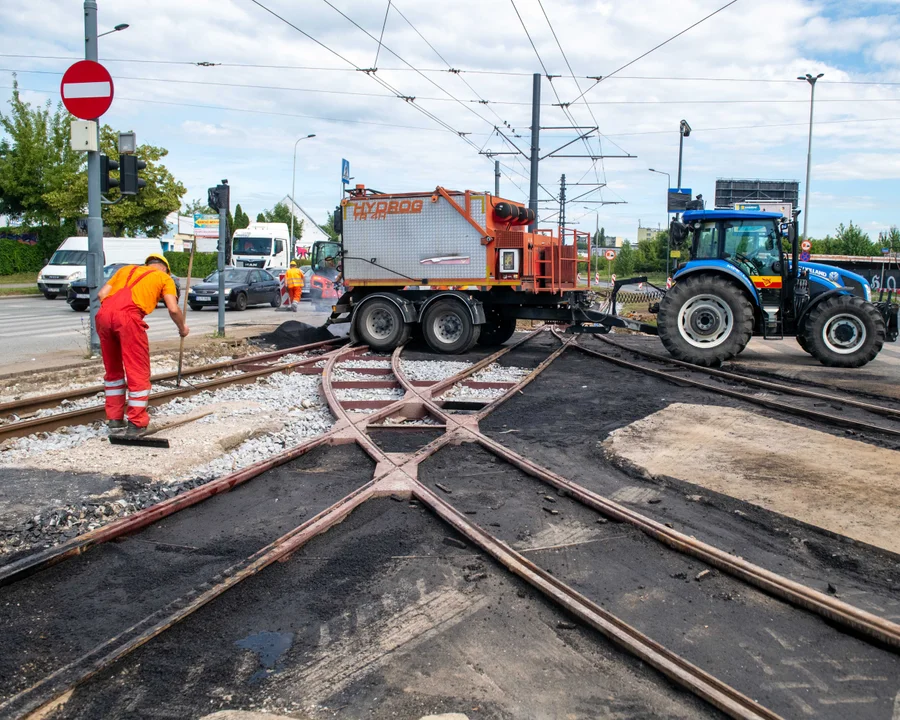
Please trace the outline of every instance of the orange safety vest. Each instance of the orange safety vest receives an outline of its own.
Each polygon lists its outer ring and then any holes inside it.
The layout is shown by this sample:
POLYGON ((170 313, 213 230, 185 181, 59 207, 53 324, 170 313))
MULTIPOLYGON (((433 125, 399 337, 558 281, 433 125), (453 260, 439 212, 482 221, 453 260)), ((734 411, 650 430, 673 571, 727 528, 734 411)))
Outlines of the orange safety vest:
POLYGON ((289 268, 286 273, 285 278, 286 287, 289 290, 297 288, 303 288, 305 283, 303 273, 297 268, 289 268))

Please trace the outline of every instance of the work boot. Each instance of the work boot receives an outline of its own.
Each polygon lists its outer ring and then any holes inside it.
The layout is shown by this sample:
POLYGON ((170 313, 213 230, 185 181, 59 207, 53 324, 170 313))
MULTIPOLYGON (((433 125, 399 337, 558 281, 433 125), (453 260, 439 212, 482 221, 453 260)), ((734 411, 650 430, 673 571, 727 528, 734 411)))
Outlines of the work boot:
POLYGON ((147 433, 147 428, 144 428, 137 426, 130 422, 128 422, 126 427, 124 431, 120 433, 122 435, 127 438, 135 438, 140 437, 147 433))
POLYGON ((118 420, 107 420, 107 426, 110 433, 118 433, 126 429, 128 423, 123 419, 118 420))

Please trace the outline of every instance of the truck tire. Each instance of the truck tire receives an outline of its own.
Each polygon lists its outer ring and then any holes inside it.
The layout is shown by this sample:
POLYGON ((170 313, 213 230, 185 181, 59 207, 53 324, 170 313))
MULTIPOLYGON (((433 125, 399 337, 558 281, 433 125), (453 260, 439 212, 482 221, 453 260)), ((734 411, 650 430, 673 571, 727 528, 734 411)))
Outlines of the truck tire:
POLYGON ((469 309, 459 301, 447 298, 434 301, 427 308, 421 319, 423 334, 428 345, 436 352, 446 354, 457 354, 466 352, 477 342, 481 333, 481 326, 473 323, 469 309))
POLYGON ((479 345, 488 347, 501 345, 511 338, 515 331, 516 327, 516 318, 504 318, 494 319, 492 318, 482 325, 480 335, 477 341, 479 345))
POLYGON ((391 301, 380 298, 376 298, 365 303, 355 314, 353 320, 355 335, 360 342, 377 351, 391 351, 397 347, 408 342, 411 331, 410 325, 406 323, 400 308, 391 301))
POLYGON ((716 365, 739 354, 746 346, 752 334, 754 318, 752 306, 743 291, 734 283, 722 277, 704 274, 689 277, 677 283, 666 294, 660 306, 658 317, 658 334, 669 353, 681 360, 704 366, 716 365))
POLYGON ((811 354, 824 365, 830 367, 852 368, 864 366, 879 353, 885 340, 885 330, 883 318, 875 307, 861 298, 849 295, 838 295, 822 301, 811 311, 803 329, 804 340, 811 354))

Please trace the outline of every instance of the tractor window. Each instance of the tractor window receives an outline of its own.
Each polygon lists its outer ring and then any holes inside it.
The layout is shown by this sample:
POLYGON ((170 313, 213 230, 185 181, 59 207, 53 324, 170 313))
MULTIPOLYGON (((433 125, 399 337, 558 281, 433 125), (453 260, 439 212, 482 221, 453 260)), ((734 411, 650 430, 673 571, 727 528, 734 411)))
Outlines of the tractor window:
POLYGON ((749 220, 728 220, 723 223, 724 227, 724 239, 723 258, 736 265, 749 275, 771 275, 774 271, 772 265, 780 259, 780 255, 775 224, 771 221, 749 220))
POLYGON ((707 223, 700 229, 697 245, 697 249, 694 258, 719 258, 719 231, 717 223, 707 223))

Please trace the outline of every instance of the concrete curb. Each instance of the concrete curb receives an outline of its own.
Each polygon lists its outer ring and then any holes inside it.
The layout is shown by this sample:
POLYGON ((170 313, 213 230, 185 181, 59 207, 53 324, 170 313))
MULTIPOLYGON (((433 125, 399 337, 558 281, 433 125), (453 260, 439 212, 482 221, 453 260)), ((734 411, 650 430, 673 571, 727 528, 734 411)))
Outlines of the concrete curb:
POLYGON ((0 301, 5 300, 17 300, 29 298, 44 298, 43 294, 37 293, 39 294, 13 295, 4 295, 0 296, 0 301))

